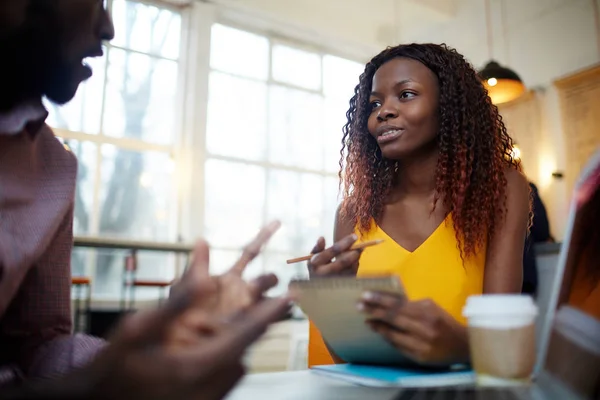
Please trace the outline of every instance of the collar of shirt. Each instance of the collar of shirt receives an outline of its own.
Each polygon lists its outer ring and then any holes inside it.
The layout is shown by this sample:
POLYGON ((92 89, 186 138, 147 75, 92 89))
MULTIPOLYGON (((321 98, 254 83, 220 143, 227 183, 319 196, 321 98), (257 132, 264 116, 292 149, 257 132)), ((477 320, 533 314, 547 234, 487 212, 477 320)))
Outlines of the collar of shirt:
POLYGON ((41 99, 37 99, 21 103, 7 111, 0 111, 0 135, 18 135, 24 131, 28 132, 32 136, 36 134, 44 123, 48 115, 47 111, 43 105, 41 99))

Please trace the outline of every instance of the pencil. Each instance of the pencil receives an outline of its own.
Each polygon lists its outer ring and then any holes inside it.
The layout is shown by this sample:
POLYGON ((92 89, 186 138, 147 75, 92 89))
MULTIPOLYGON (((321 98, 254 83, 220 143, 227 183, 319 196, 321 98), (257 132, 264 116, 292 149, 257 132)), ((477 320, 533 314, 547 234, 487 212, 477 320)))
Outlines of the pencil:
MULTIPOLYGON (((349 250, 360 250, 365 248, 368 247, 380 244, 384 242, 384 240, 380 239, 376 240, 368 241, 364 242, 355 244, 351 246, 349 250)), ((305 256, 287 260, 287 264, 291 264, 310 260, 314 255, 315 254, 311 254, 305 256)))

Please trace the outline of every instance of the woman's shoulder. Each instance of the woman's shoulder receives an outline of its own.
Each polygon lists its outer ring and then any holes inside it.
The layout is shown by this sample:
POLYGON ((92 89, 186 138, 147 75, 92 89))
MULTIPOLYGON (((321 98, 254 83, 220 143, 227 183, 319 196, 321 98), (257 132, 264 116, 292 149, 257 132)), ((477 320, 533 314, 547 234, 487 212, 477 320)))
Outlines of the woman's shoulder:
POLYGON ((351 234, 355 231, 356 225, 352 218, 345 213, 343 209, 343 203, 338 206, 335 214, 334 237, 334 241, 337 241, 346 236, 351 234))
POLYGON ((514 203, 527 204, 528 208, 531 189, 530 183, 526 176, 522 172, 511 166, 507 166, 504 171, 504 175, 506 180, 506 195, 507 205, 514 203))
POLYGON ((525 174, 513 166, 506 166, 504 170, 504 175, 507 181, 507 185, 518 185, 522 188, 527 188, 528 191, 530 183, 525 174))

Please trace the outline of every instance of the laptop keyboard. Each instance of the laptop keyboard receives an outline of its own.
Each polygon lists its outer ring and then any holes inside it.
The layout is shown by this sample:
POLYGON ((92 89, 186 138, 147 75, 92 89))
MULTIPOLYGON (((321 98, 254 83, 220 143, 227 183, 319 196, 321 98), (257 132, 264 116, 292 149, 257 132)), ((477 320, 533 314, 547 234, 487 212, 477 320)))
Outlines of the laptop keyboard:
POLYGON ((401 394, 392 400, 520 400, 530 398, 528 389, 485 388, 431 388, 429 389, 413 389, 403 390, 401 394))

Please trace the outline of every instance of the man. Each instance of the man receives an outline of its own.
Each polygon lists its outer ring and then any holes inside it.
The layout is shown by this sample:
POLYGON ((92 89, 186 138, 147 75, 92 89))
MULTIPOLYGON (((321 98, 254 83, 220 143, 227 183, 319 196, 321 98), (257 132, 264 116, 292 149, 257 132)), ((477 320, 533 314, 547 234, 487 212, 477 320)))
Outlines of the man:
POLYGON ((64 104, 73 98, 80 83, 92 76, 92 70, 83 63, 86 58, 102 56, 101 43, 114 37, 113 26, 102 0, 0 0, 0 182, 0 387, 15 386, 36 378, 66 377, 30 387, 25 395, 35 398, 136 398, 189 398, 201 392, 204 398, 220 398, 242 375, 239 359, 244 349, 288 309, 286 299, 264 301, 261 294, 276 283, 275 276, 265 276, 247 285, 241 278, 242 271, 278 227, 276 223, 262 230, 230 272, 217 278, 208 277, 208 247, 201 242, 195 252, 195 259, 184 280, 175 287, 173 297, 164 308, 134 316, 119 327, 114 340, 91 364, 77 372, 72 371, 89 363, 105 345, 101 340, 83 336, 71 336, 70 293, 70 257, 72 242, 73 201, 77 166, 74 157, 64 149, 44 122, 47 115, 41 101, 44 96, 58 104, 64 104))

